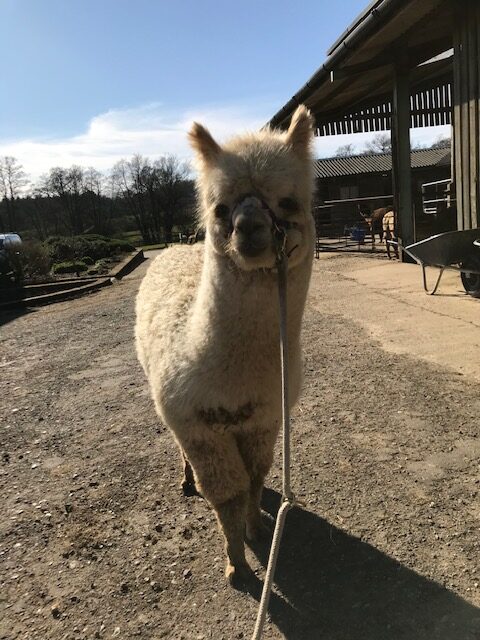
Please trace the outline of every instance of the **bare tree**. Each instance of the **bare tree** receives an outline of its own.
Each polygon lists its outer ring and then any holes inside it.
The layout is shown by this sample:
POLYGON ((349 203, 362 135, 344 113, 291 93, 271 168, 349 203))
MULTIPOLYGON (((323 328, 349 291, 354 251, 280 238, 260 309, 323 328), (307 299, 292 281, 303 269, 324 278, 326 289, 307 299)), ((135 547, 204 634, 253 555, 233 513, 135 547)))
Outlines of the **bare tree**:
POLYGON ((431 149, 435 149, 447 147, 451 145, 451 138, 448 136, 444 136, 440 135, 430 146, 431 149))
POLYGON ((176 156, 170 155, 161 158, 154 163, 154 167, 158 177, 158 184, 159 194, 163 212, 163 223, 166 241, 171 243, 173 226, 176 224, 182 223, 191 203, 191 197, 192 193, 188 182, 189 172, 189 168, 187 164, 181 162, 176 156))
POLYGON ((349 143, 348 144, 342 145, 337 148, 335 152, 335 156, 340 157, 346 157, 350 156, 355 155, 355 147, 353 144, 349 143))
POLYGON ((0 197, 3 201, 4 207, 6 214, 6 222, 0 218, 0 224, 5 231, 17 231, 17 199, 20 197, 21 191, 26 185, 28 181, 22 166, 17 159, 11 156, 5 156, 0 159, 0 197))
POLYGON ((85 201, 85 211, 89 222, 94 230, 98 233, 103 234, 107 234, 110 229, 110 224, 112 213, 112 208, 107 205, 107 199, 104 193, 106 185, 106 179, 99 171, 92 167, 84 171, 83 192, 83 197, 85 201))
POLYGON ((37 238, 43 241, 49 236, 49 229, 46 204, 43 198, 35 192, 31 195, 27 196, 22 202, 22 209, 24 216, 35 232, 37 238))
POLYGON ((60 202, 53 192, 51 187, 49 174, 44 174, 39 179, 34 186, 32 193, 32 206, 27 209, 27 215, 31 223, 35 229, 39 238, 43 240, 52 234, 57 235, 65 231, 64 216, 62 216, 62 210, 60 202))
POLYGON ((423 143, 419 142, 415 142, 411 141, 410 147, 411 151, 417 150, 421 150, 425 148, 425 146, 423 143))
POLYGON ((145 194, 146 190, 145 185, 145 174, 147 171, 147 160, 140 155, 136 155, 129 161, 121 160, 113 167, 112 174, 112 178, 118 192, 124 200, 129 208, 135 220, 144 242, 151 243, 155 241, 155 235, 150 212, 147 208, 145 194))
POLYGON ((70 198, 70 205, 69 210, 71 231, 75 235, 85 232, 86 228, 85 212, 84 209, 82 196, 84 191, 84 168, 74 165, 67 170, 68 190, 70 198))
POLYGON ((391 139, 390 135, 384 133, 380 133, 373 137, 371 141, 367 142, 364 148, 364 154, 383 153, 391 153, 392 149, 391 139))
POLYGON ((119 191, 132 212, 144 241, 148 243, 161 241, 162 235, 168 243, 172 241, 172 231, 175 224, 183 224, 192 200, 193 190, 188 180, 189 172, 188 166, 180 161, 174 156, 163 157, 151 163, 148 159, 136 154, 130 161, 123 160, 117 163, 113 170, 113 177, 119 191))
POLYGON ((84 185, 84 168, 75 165, 68 169, 57 167, 51 169, 46 180, 44 187, 50 196, 57 197, 60 201, 64 210, 66 226, 69 233, 76 236, 84 231, 84 213, 82 205, 82 196, 84 185))

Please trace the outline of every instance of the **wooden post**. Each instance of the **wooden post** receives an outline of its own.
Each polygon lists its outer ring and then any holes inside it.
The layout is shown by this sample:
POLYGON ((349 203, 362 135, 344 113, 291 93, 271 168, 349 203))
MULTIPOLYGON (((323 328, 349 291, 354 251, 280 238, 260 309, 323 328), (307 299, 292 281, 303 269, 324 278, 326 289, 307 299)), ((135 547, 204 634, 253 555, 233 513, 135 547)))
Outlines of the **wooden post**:
MULTIPOLYGON (((395 68, 392 107, 391 139, 392 143, 392 174, 394 197, 394 205, 400 239, 404 246, 415 242, 415 229, 412 199, 411 162, 410 151, 410 99, 409 76, 407 61, 401 58, 395 68)), ((404 253, 401 260, 410 261, 404 253)))
POLYGON ((477 228, 480 224, 480 143, 479 138, 480 124, 480 6, 476 0, 460 0, 456 5, 457 11, 454 35, 454 172, 457 206, 457 224, 459 230, 477 228))

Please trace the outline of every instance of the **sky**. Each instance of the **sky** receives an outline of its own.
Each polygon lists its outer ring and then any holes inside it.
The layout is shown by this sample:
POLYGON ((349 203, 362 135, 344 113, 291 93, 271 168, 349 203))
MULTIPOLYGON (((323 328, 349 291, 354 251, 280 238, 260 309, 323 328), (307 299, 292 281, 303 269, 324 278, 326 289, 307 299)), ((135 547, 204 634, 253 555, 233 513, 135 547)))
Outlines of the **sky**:
MULTIPOLYGON (((365 7, 369 0, 301 0, 297 3, 285 0, 0 0, 0 42, 3 94, 0 104, 0 155, 14 155, 34 179, 54 166, 83 165, 106 171, 117 161, 137 153, 153 158, 174 153, 185 161, 192 157, 185 135, 194 119, 207 125, 219 142, 243 130, 253 130, 263 125, 308 79, 326 58, 326 50, 365 7)), ((318 139, 315 147, 318 157, 333 155, 337 147, 350 141, 360 150, 371 134, 352 136, 331 136, 318 139)), ((448 135, 448 128, 417 129, 415 141, 427 144, 442 135, 448 135)))

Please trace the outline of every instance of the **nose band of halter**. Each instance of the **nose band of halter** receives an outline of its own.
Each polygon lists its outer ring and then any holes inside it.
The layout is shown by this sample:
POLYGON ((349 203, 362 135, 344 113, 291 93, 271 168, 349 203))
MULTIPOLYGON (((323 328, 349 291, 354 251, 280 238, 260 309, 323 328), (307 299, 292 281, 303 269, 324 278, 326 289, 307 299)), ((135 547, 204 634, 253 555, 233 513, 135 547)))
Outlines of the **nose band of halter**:
POLYGON ((260 202, 260 206, 263 211, 269 215, 272 223, 272 235, 273 243, 278 263, 283 256, 290 257, 291 253, 299 246, 295 245, 287 254, 286 249, 287 231, 297 226, 295 222, 283 219, 278 217, 268 204, 263 197, 254 193, 249 193, 241 196, 237 201, 232 210, 231 223, 231 229, 234 230, 234 221, 235 213, 238 207, 242 206, 245 201, 250 198, 254 198, 260 202))

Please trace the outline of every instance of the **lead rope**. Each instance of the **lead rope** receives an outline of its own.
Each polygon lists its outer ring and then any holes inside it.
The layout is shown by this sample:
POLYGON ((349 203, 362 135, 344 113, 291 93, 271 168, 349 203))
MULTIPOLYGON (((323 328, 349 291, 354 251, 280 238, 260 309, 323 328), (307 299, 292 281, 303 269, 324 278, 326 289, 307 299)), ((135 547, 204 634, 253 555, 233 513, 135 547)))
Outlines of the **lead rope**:
POLYGON ((286 231, 274 224, 274 236, 277 253, 277 260, 280 326, 280 346, 282 381, 283 448, 283 470, 282 503, 278 511, 266 573, 254 631, 252 640, 260 640, 262 635, 268 608, 274 575, 279 552, 281 539, 287 514, 296 503, 295 497, 291 490, 290 483, 290 421, 288 395, 288 353, 287 330, 287 272, 288 256, 286 252, 286 231))

